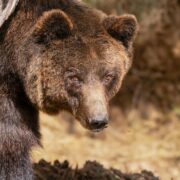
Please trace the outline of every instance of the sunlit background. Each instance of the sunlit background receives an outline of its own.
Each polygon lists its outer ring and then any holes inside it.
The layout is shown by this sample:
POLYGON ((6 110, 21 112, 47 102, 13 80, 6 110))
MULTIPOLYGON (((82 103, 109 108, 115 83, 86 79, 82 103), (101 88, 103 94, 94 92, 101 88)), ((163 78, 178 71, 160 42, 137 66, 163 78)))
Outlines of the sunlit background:
POLYGON ((113 167, 121 170, 125 172, 140 172, 143 168, 152 171, 163 180, 179 180, 180 178, 180 1, 178 0, 86 0, 90 5, 102 10, 109 14, 117 14, 132 13, 136 15, 140 24, 140 31, 135 44, 135 51, 133 67, 124 82, 122 89, 112 102, 111 111, 111 123, 108 129, 96 135, 85 130, 67 113, 63 113, 56 117, 51 117, 41 114, 41 129, 44 149, 36 148, 34 151, 33 160, 37 161, 42 158, 52 162, 56 159, 62 161, 66 159, 74 166, 82 166, 86 160, 95 160, 107 167, 113 167))

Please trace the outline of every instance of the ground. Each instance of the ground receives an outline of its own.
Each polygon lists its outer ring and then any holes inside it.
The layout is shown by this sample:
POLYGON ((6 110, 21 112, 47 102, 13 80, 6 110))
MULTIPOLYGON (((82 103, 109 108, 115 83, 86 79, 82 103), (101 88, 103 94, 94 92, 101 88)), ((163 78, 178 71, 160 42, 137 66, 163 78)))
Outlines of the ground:
POLYGON ((61 161, 68 160, 74 169, 78 164, 78 167, 83 167, 83 164, 88 160, 93 161, 95 160, 104 165, 105 168, 113 167, 127 173, 141 172, 144 169, 151 171, 157 176, 164 180, 169 180, 173 177, 173 180, 178 180, 180 176, 179 167, 180 169, 180 130, 180 112, 179 108, 175 108, 170 113, 163 115, 149 106, 149 114, 141 115, 135 110, 131 110, 126 117, 122 113, 118 108, 114 107, 112 110, 112 121, 109 127, 104 132, 96 134, 90 133, 82 128, 77 121, 74 125, 75 120, 68 119, 70 116, 64 113, 57 117, 51 117, 41 114, 41 124, 42 140, 44 148, 36 148, 33 153, 33 160, 36 162, 43 158, 48 161, 52 162, 57 159, 61 161))
POLYGON ((123 173, 120 171, 112 168, 108 169, 105 168, 100 164, 94 161, 94 162, 87 161, 83 168, 78 168, 72 169, 69 165, 68 161, 64 161, 63 164, 56 160, 53 165, 43 160, 42 160, 38 163, 34 164, 35 178, 37 180, 88 180, 159 180, 159 178, 154 176, 152 172, 145 171, 145 170, 140 173, 133 173, 135 174, 129 173, 123 173))

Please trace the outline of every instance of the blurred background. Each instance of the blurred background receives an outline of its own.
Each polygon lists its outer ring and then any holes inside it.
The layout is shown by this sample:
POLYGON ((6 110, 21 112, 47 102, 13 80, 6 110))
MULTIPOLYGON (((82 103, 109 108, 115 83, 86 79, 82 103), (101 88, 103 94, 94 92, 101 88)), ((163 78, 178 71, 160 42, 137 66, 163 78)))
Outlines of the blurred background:
POLYGON ((41 129, 44 149, 36 148, 33 153, 33 159, 35 162, 42 158, 51 162, 58 158, 61 161, 68 159, 74 168, 77 164, 80 168, 84 164, 86 160, 95 160, 101 163, 106 167, 113 167, 121 170, 125 172, 140 172, 143 168, 152 171, 163 180, 180 180, 180 0, 89 0, 85 0, 90 6, 95 7, 109 14, 113 14, 120 15, 126 13, 131 13, 136 15, 140 24, 140 30, 135 45, 134 63, 131 70, 125 80, 121 90, 111 103, 111 122, 109 128, 102 133, 94 134, 83 129, 73 117, 65 112, 56 117, 49 117, 41 113, 41 129))

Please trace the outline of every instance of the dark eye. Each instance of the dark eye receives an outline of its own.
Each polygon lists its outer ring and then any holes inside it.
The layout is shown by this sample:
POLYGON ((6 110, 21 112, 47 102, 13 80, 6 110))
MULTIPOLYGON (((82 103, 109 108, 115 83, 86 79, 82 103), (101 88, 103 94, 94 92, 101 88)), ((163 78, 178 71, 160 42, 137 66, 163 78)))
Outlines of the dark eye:
POLYGON ((76 85, 80 83, 82 81, 78 78, 80 77, 74 76, 69 76, 68 79, 71 83, 76 84, 76 85))
POLYGON ((76 96, 79 92, 80 90, 82 85, 82 81, 79 77, 75 75, 70 75, 72 76, 68 76, 66 82, 66 86, 67 90, 71 95, 76 96))
POLYGON ((115 77, 114 74, 108 73, 110 74, 107 74, 104 78, 104 82, 107 86, 108 85, 113 81, 115 77))

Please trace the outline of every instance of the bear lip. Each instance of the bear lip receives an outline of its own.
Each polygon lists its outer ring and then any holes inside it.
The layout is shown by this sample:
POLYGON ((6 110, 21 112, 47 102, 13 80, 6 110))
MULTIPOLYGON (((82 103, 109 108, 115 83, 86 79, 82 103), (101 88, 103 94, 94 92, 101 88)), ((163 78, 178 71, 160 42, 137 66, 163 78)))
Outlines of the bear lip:
POLYGON ((99 133, 103 131, 104 129, 108 128, 108 125, 104 126, 103 128, 95 129, 88 129, 94 133, 99 133))

